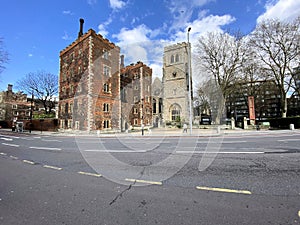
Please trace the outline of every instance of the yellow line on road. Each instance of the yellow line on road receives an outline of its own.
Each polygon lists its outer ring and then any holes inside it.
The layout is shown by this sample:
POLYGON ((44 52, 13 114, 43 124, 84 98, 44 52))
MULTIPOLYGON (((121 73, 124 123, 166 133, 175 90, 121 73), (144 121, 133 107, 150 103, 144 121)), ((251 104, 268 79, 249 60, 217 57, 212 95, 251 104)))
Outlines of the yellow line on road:
POLYGON ((253 194, 250 191, 246 190, 237 190, 229 189, 221 188, 217 188, 205 187, 197 186, 196 188, 200 190, 214 191, 219 192, 235 193, 242 194, 250 194, 248 195, 253 194))
POLYGON ((56 170, 61 170, 63 169, 58 167, 47 165, 45 165, 42 167, 56 170))
POLYGON ((158 185, 162 185, 162 182, 152 181, 140 180, 134 179, 130 179, 126 178, 125 180, 127 181, 139 183, 151 184, 158 185))
POLYGON ((29 164, 34 165, 35 163, 31 161, 27 160, 23 160, 23 162, 29 164))
POLYGON ((86 172, 80 171, 79 170, 78 174, 87 175, 89 176, 100 177, 103 175, 99 174, 86 172))

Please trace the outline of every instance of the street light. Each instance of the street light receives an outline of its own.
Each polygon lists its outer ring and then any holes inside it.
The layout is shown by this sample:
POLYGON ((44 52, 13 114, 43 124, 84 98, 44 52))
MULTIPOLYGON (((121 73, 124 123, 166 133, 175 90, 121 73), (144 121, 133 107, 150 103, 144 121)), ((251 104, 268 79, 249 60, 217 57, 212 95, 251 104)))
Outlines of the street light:
POLYGON ((188 52, 187 50, 188 56, 188 78, 189 86, 188 90, 189 104, 189 116, 190 132, 190 136, 192 133, 192 88, 191 90, 192 86, 191 71, 191 47, 189 39, 189 34, 191 30, 191 27, 189 27, 187 32, 187 36, 188 52))

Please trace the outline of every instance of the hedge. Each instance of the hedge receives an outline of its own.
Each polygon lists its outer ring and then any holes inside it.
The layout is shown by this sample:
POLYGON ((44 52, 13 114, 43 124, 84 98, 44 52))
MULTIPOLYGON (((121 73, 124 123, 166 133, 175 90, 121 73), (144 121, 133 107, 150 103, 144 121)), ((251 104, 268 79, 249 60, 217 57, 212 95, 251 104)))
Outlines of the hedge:
POLYGON ((270 124, 271 128, 285 129, 289 129, 290 124, 294 124, 294 128, 299 129, 300 127, 300 116, 298 116, 296 117, 279 118, 277 118, 269 119, 270 124))

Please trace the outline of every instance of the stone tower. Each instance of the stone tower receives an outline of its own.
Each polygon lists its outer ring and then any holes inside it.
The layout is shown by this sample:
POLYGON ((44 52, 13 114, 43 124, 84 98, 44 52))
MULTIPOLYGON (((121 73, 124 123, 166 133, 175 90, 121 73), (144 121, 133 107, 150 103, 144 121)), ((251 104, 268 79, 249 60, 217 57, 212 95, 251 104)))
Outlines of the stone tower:
POLYGON ((185 122, 189 122, 189 104, 188 91, 189 87, 188 74, 188 47, 191 47, 185 42, 180 43, 164 47, 163 66, 163 119, 165 123, 178 121, 185 122))

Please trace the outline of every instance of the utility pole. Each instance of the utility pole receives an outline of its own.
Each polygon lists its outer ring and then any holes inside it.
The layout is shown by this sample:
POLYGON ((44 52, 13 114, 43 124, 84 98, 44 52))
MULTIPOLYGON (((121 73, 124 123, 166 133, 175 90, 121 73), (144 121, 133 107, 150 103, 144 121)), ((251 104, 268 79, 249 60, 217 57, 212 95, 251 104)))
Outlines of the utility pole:
POLYGON ((189 34, 191 30, 191 27, 189 27, 187 32, 187 36, 188 52, 187 50, 188 56, 188 77, 189 87, 188 91, 189 103, 189 117, 190 131, 190 135, 192 135, 192 103, 192 87, 191 70, 191 46, 189 38, 189 34))

